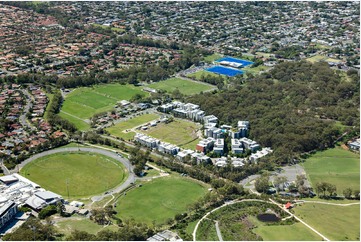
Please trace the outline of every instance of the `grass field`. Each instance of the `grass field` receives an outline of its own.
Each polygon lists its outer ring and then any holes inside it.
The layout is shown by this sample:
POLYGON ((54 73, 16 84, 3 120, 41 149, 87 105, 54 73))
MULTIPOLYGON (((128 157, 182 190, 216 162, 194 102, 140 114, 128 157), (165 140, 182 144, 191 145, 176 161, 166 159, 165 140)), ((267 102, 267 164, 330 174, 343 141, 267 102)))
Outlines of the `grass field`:
POLYGON ((86 131, 90 129, 90 124, 89 124, 81 119, 79 118, 73 117, 75 116, 70 116, 70 115, 63 112, 60 112, 59 114, 62 118, 66 119, 75 125, 79 130, 86 131))
POLYGON ((259 235, 266 241, 319 241, 323 239, 301 223, 295 223, 291 225, 267 225, 261 222, 255 218, 251 221, 256 224, 257 228, 253 229, 253 232, 259 235))
POLYGON ((187 120, 176 119, 172 122, 167 124, 161 123, 154 127, 152 127, 148 130, 142 132, 145 134, 158 139, 162 141, 170 143, 179 146, 190 142, 197 138, 197 130, 201 128, 201 125, 195 123, 187 120))
POLYGON ((60 115, 65 118, 74 123, 78 128, 83 129, 89 126, 82 120, 91 118, 94 114, 102 112, 111 110, 118 101, 123 100, 128 100, 132 98, 135 94, 140 94, 147 95, 139 87, 135 87, 130 85, 110 84, 104 85, 99 85, 91 87, 83 87, 75 89, 70 93, 66 97, 63 105, 61 111, 60 115))
POLYGON ((55 228, 61 233, 65 235, 63 236, 69 236, 73 230, 75 230, 84 231, 92 234, 96 234, 98 232, 103 229, 112 230, 118 230, 117 226, 113 225, 111 225, 105 228, 101 225, 99 225, 87 218, 78 216, 77 215, 73 215, 72 217, 65 220, 61 221, 55 223, 55 228))
POLYGON ((99 24, 91 24, 97 27, 106 28, 104 29, 109 28, 113 31, 118 32, 125 32, 125 29, 114 27, 110 27, 99 24))
POLYGON ((201 139, 198 138, 194 140, 181 146, 181 148, 186 149, 196 150, 195 149, 196 145, 198 144, 201 139))
POLYGON ((320 55, 317 55, 313 56, 309 58, 305 59, 313 63, 315 62, 322 61, 331 62, 335 62, 337 63, 343 61, 338 59, 333 58, 329 58, 326 56, 320 55))
POLYGON ((329 239, 335 241, 348 240, 359 241, 360 237, 360 205, 355 205, 343 207, 339 206, 323 204, 316 204, 309 203, 294 207, 295 214, 307 223, 329 239))
POLYGON ((271 56, 271 53, 260 52, 256 52, 256 55, 259 56, 265 57, 268 58, 271 56))
POLYGON ((337 194, 342 195, 343 190, 349 187, 353 189, 360 189, 360 159, 359 155, 343 149, 339 147, 334 148, 325 151, 316 153, 306 160, 306 161, 303 165, 310 182, 314 187, 317 182, 328 182, 337 186, 337 194))
POLYGON ((45 120, 49 119, 48 118, 49 112, 49 107, 51 106, 52 102, 52 101, 54 94, 48 93, 46 93, 46 95, 49 100, 49 101, 46 108, 44 115, 45 120))
POLYGON ((164 224, 168 218, 173 218, 177 214, 186 212, 188 205, 196 201, 204 195, 207 191, 206 187, 190 179, 178 177, 173 175, 170 176, 156 179, 143 183, 142 187, 138 187, 131 191, 127 192, 126 196, 122 196, 118 201, 116 209, 118 213, 117 215, 122 219, 133 218, 137 221, 141 222, 145 222, 149 224, 153 221, 157 224, 164 224))
POLYGON ((258 66, 253 68, 251 67, 246 67, 241 69, 244 70, 246 73, 257 74, 262 71, 265 71, 271 68, 266 66, 260 65, 258 66))
POLYGON ((113 126, 106 129, 110 134, 117 137, 122 138, 126 140, 131 139, 134 137, 135 133, 133 132, 124 133, 123 131, 129 129, 131 129, 138 126, 159 118, 159 115, 155 114, 145 114, 128 120, 123 122, 118 123, 113 126))
POLYGON ((222 77, 223 79, 227 79, 227 76, 218 74, 211 72, 203 70, 196 72, 188 75, 187 77, 197 79, 195 80, 200 80, 202 76, 206 77, 207 76, 222 77))
POLYGON ((68 182, 68 189, 70 197, 73 198, 85 197, 101 193, 116 186, 126 179, 127 175, 122 164, 110 158, 102 155, 92 153, 80 152, 75 152, 73 153, 59 153, 40 158, 26 165, 20 172, 22 175, 46 189, 59 194, 63 196, 64 198, 67 197, 67 180, 68 182))
POLYGON ((171 93, 177 89, 183 94, 186 95, 190 95, 197 94, 203 91, 207 91, 215 88, 215 87, 209 84, 195 82, 179 78, 171 78, 164 81, 160 81, 149 85, 150 88, 159 89, 166 91, 171 93))
POLYGON ((306 59, 306 60, 311 62, 312 63, 313 63, 325 60, 326 58, 325 56, 321 55, 317 55, 313 56, 309 58, 306 59))
POLYGON ((213 220, 203 220, 200 224, 197 231, 196 238, 199 241, 219 241, 216 230, 215 223, 213 220))
POLYGON ((214 61, 219 59, 223 57, 223 55, 216 53, 213 54, 205 57, 204 58, 204 59, 206 62, 211 63, 214 61))

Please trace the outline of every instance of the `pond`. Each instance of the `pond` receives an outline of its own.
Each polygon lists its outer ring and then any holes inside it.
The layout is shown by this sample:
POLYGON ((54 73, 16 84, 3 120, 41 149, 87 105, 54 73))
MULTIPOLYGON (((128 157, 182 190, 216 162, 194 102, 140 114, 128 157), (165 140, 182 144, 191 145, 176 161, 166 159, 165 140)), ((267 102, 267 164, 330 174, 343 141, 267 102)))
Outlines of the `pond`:
POLYGON ((280 221, 280 218, 276 215, 272 213, 267 213, 263 214, 259 214, 257 217, 257 219, 263 222, 276 222, 280 221))

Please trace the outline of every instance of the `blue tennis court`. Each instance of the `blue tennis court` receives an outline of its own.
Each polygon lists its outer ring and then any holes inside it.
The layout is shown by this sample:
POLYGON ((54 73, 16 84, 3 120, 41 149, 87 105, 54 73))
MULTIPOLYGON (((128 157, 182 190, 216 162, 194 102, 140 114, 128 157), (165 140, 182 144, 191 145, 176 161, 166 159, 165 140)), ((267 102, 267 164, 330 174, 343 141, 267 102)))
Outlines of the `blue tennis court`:
POLYGON ((217 62, 225 61, 239 63, 243 65, 244 67, 250 65, 254 63, 255 62, 239 59, 231 57, 225 57, 223 58, 222 58, 216 61, 217 62))
POLYGON ((214 66, 207 69, 205 70, 215 73, 225 75, 232 77, 237 75, 245 73, 243 71, 234 69, 221 66, 214 66))

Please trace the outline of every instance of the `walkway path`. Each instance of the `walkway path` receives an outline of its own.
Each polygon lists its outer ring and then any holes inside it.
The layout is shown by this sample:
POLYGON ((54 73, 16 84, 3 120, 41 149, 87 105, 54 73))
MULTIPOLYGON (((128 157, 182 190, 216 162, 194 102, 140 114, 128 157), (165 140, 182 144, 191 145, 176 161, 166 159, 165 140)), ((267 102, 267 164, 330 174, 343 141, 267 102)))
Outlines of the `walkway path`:
POLYGON ((235 200, 228 202, 224 204, 219 207, 218 207, 207 213, 200 219, 196 225, 192 234, 193 238, 193 241, 196 241, 196 233, 199 225, 203 220, 207 218, 207 216, 216 211, 226 206, 241 202, 257 201, 261 202, 270 203, 272 202, 262 200, 260 199, 245 199, 243 200, 235 200))
POLYGON ((219 241, 223 241, 223 240, 220 229, 219 228, 218 223, 220 222, 216 221, 215 220, 215 225, 217 233, 217 234, 219 241))
POLYGON ((319 201, 313 201, 301 200, 297 200, 296 199, 295 204, 310 203, 326 204, 329 205, 341 206, 345 206, 360 205, 360 202, 350 203, 345 204, 339 203, 334 203, 319 201))
POLYGON ((323 240, 330 241, 330 240, 315 229, 306 223, 298 217, 290 212, 285 208, 281 205, 276 202, 270 198, 269 200, 273 203, 279 207, 287 213, 292 216, 297 220, 303 224, 317 234, 321 237, 322 237, 323 240))
MULTIPOLYGON (((291 216, 293 217, 300 222, 310 229, 321 237, 322 237, 323 240, 330 241, 330 240, 315 229, 296 216, 290 212, 288 210, 278 203, 271 199, 268 199, 271 201, 267 201, 259 199, 246 199, 242 200, 234 200, 230 202, 224 204, 219 207, 218 207, 207 213, 200 219, 196 225, 192 234, 193 236, 193 241, 196 241, 196 233, 199 225, 203 220, 207 218, 208 215, 214 212, 223 207, 237 203, 251 201, 255 201, 268 203, 272 203, 278 206, 279 207, 291 216)), ((217 230, 217 234, 219 238, 218 232, 217 230)), ((217 228, 219 226, 216 226, 216 230, 217 228)))

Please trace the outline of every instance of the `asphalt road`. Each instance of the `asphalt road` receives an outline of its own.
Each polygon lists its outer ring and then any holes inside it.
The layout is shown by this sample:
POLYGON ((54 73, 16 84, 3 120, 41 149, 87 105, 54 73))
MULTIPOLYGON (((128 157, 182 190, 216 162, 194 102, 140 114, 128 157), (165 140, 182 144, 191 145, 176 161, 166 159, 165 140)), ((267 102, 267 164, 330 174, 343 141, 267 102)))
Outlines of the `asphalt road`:
POLYGON ((129 160, 119 156, 114 152, 96 148, 70 147, 68 148, 62 148, 45 151, 41 153, 35 155, 27 159, 21 163, 14 169, 9 172, 11 173, 15 173, 19 171, 23 167, 30 162, 42 157, 45 156, 62 152, 75 152, 79 151, 96 153, 104 155, 114 159, 122 163, 129 172, 127 180, 117 187, 112 189, 101 195, 96 196, 92 197, 92 201, 98 201, 102 199, 106 195, 112 194, 120 192, 129 186, 135 181, 136 177, 133 171, 133 167, 129 161, 129 160))
POLYGON ((30 94, 26 89, 21 89, 22 93, 27 97, 26 100, 27 103, 26 104, 24 108, 23 112, 20 116, 19 118, 19 122, 21 123, 23 127, 28 127, 30 129, 35 129, 35 127, 31 126, 27 120, 26 114, 28 113, 32 105, 31 100, 32 100, 32 96, 30 94))

